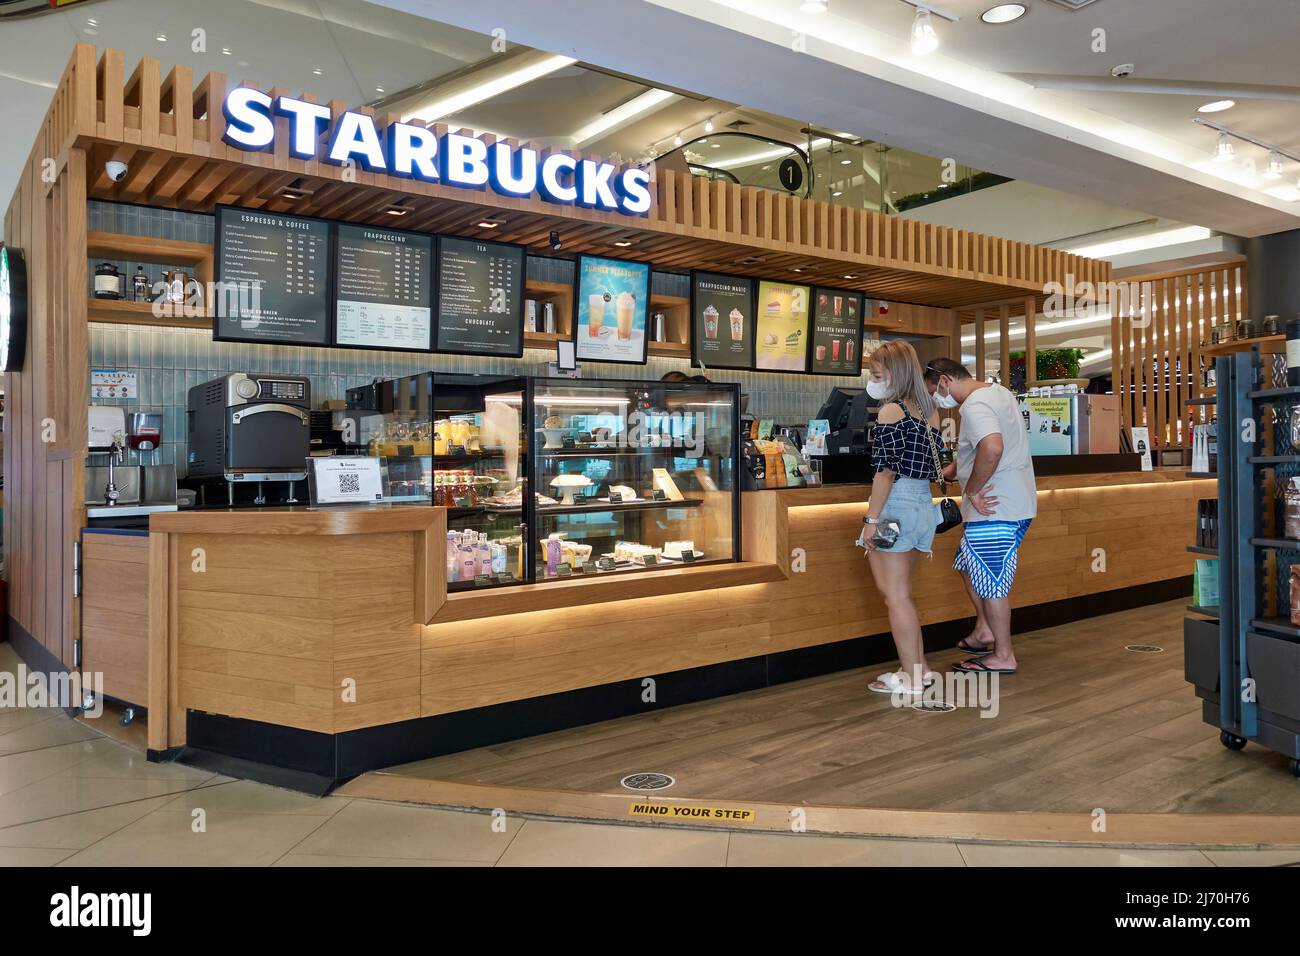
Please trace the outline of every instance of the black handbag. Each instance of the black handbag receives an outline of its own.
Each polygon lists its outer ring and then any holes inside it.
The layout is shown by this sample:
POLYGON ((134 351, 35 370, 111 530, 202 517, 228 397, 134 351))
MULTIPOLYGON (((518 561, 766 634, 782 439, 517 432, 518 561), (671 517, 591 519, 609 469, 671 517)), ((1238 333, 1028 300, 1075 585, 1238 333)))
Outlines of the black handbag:
MULTIPOLYGON (((944 496, 939 505, 939 513, 940 519, 935 528, 935 534, 942 534, 962 524, 963 519, 959 508, 952 498, 944 496)), ((929 440, 932 456, 936 471, 935 481, 940 485, 941 490, 946 489, 946 481, 943 476, 942 462, 938 450, 934 434, 927 422, 922 422, 929 440)))

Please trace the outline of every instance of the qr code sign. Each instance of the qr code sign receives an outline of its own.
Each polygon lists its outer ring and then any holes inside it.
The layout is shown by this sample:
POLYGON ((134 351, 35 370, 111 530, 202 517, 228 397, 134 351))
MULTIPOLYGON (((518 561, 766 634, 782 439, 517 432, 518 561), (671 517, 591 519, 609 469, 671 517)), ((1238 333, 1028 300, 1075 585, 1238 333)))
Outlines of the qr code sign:
POLYGON ((356 474, 343 473, 339 475, 339 493, 344 495, 351 494, 357 494, 361 491, 360 484, 360 475, 356 474))

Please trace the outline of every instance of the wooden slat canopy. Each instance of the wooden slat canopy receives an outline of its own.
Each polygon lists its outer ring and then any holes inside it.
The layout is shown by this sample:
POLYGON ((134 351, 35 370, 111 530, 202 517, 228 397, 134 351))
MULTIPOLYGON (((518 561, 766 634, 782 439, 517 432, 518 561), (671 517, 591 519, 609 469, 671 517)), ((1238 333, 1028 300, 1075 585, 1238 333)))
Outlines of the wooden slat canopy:
MULTIPOLYGON (((53 119, 60 143, 88 150, 88 196, 210 213, 216 203, 523 243, 535 252, 549 253, 549 232, 560 231, 564 253, 591 252, 638 258, 666 271, 706 269, 851 288, 890 301, 952 308, 1041 293, 1045 284, 1071 274, 1082 280, 1106 281, 1110 263, 995 237, 661 170, 651 184, 652 208, 644 218, 553 205, 536 198, 515 199, 294 158, 287 153, 287 119, 277 117, 278 137, 273 150, 247 153, 223 143, 226 121, 221 108, 229 84, 224 74, 212 72, 196 83, 188 67, 176 66, 164 75, 157 59, 144 58, 127 74, 122 52, 79 44, 55 96, 53 119), (116 184, 102 170, 110 158, 129 163, 130 173, 116 184), (398 219, 384 211, 396 203, 409 210, 398 219), (491 230, 476 225, 487 216, 502 222, 491 230), (302 198, 287 198, 283 191, 292 185, 302 198)), ((336 100, 328 105, 337 118, 347 107, 336 100)), ((398 117, 378 116, 381 127, 398 117)))

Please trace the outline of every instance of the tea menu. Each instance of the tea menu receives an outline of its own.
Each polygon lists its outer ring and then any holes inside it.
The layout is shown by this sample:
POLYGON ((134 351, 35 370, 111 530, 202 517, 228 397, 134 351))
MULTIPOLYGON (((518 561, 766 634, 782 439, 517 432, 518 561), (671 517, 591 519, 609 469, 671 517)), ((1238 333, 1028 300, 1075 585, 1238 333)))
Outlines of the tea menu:
POLYGON ((330 224, 323 220, 219 207, 216 221, 217 293, 214 337, 218 339, 295 344, 329 344, 329 250, 330 224))
POLYGON ((438 257, 439 280, 436 349, 442 352, 520 357, 523 351, 523 294, 525 274, 525 256, 523 247, 451 237, 440 237, 438 257))
POLYGON ((336 269, 338 286, 335 309, 335 344, 398 350, 430 351, 432 344, 432 238, 424 235, 340 223, 338 230, 336 269))
POLYGON ((810 289, 806 286, 766 281, 760 281, 758 288, 756 332, 756 351, 755 368, 766 371, 805 372, 807 366, 810 289))
POLYGON ((753 313, 754 281, 749 278, 704 272, 694 272, 692 278, 692 362, 707 368, 753 369, 754 365, 754 318, 753 313))
POLYGON ((810 356, 810 371, 816 374, 858 376, 861 372, 861 353, 864 317, 862 296, 855 292, 818 287, 813 292, 813 317, 810 356))

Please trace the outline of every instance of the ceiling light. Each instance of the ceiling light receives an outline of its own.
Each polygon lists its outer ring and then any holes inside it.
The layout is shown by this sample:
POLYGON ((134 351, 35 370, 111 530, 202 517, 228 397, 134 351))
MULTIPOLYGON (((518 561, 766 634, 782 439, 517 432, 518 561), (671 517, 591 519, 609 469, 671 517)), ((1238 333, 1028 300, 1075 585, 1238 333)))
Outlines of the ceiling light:
POLYGON ((675 147, 679 147, 683 145, 683 137, 679 134, 674 137, 673 143, 675 147))
POLYGON ((537 53, 530 53, 516 57, 501 64, 475 73, 476 83, 467 77, 466 84, 446 85, 434 98, 404 110, 403 121, 417 119, 430 122, 444 118, 569 66, 577 61, 571 57, 537 53))
POLYGON ((800 5, 800 11, 804 13, 813 14, 819 14, 827 12, 829 4, 827 0, 801 0, 800 5))
POLYGON ((721 148, 723 144, 716 142, 710 144, 710 148, 715 148, 713 149, 721 148))
POLYGON ((1198 108, 1198 112, 1204 114, 1221 112, 1236 106, 1235 100, 1226 99, 1207 103, 1198 108))
POLYGON ((229 47, 222 47, 221 51, 222 55, 230 56, 233 53, 229 47))
POLYGON ((159 33, 156 37, 157 42, 167 42, 167 37, 164 33, 159 33))
POLYGON ((792 271, 796 273, 803 273, 804 269, 801 267, 793 267, 792 271))
POLYGON ((312 68, 313 75, 318 76, 323 75, 323 69, 318 66, 312 68))
POLYGON ((916 14, 911 29, 911 52, 917 56, 927 55, 935 51, 939 46, 939 39, 931 21, 930 12, 926 7, 917 7, 916 14))
POLYGON ((838 197, 843 195, 843 191, 834 191, 831 193, 832 197, 838 197))
POLYGON ((306 198, 306 193, 297 189, 287 187, 282 189, 280 194, 282 198, 294 201, 306 198))
POLYGON ((1272 150, 1269 154, 1268 164, 1264 173, 1264 177, 1271 180, 1276 180, 1281 178, 1283 173, 1283 160, 1281 154, 1276 150, 1272 150))
POLYGON ((706 133, 712 133, 715 127, 712 119, 708 119, 704 124, 703 128, 706 133))
POLYGON ((1231 162, 1235 156, 1235 147, 1229 135, 1225 132, 1221 132, 1219 136, 1214 155, 1214 161, 1222 163, 1231 162))
POLYGON ((1010 23, 1025 15, 1027 8, 1023 3, 1002 3, 985 10, 981 15, 981 20, 986 23, 996 25, 1010 23))
POLYGON ((631 246, 633 244, 632 240, 625 239, 621 240, 613 241, 613 245, 617 247, 624 248, 631 246))
POLYGON ((840 162, 841 165, 851 165, 853 160, 849 159, 842 159, 840 162))
POLYGON ((847 280, 855 280, 858 276, 855 274, 847 274, 842 277, 847 280))
POLYGON ((409 208, 398 205, 391 205, 384 210, 386 214, 399 217, 407 214, 411 211, 409 208))
POLYGON ((678 95, 668 90, 653 88, 602 114, 572 134, 572 138, 574 147, 582 147, 600 138, 641 115, 658 108, 673 100, 678 99, 678 95))
POLYGON ((487 229, 494 229, 499 227, 504 224, 504 221, 499 219, 483 219, 476 223, 476 227, 487 229))
POLYGON ((1068 253, 1089 258, 1099 258, 1108 259, 1120 255, 1184 243, 1201 241, 1212 237, 1212 231, 1205 227, 1195 226, 1187 226, 1147 233, 1142 235, 1096 243, 1069 247, 1064 250, 1068 253))

